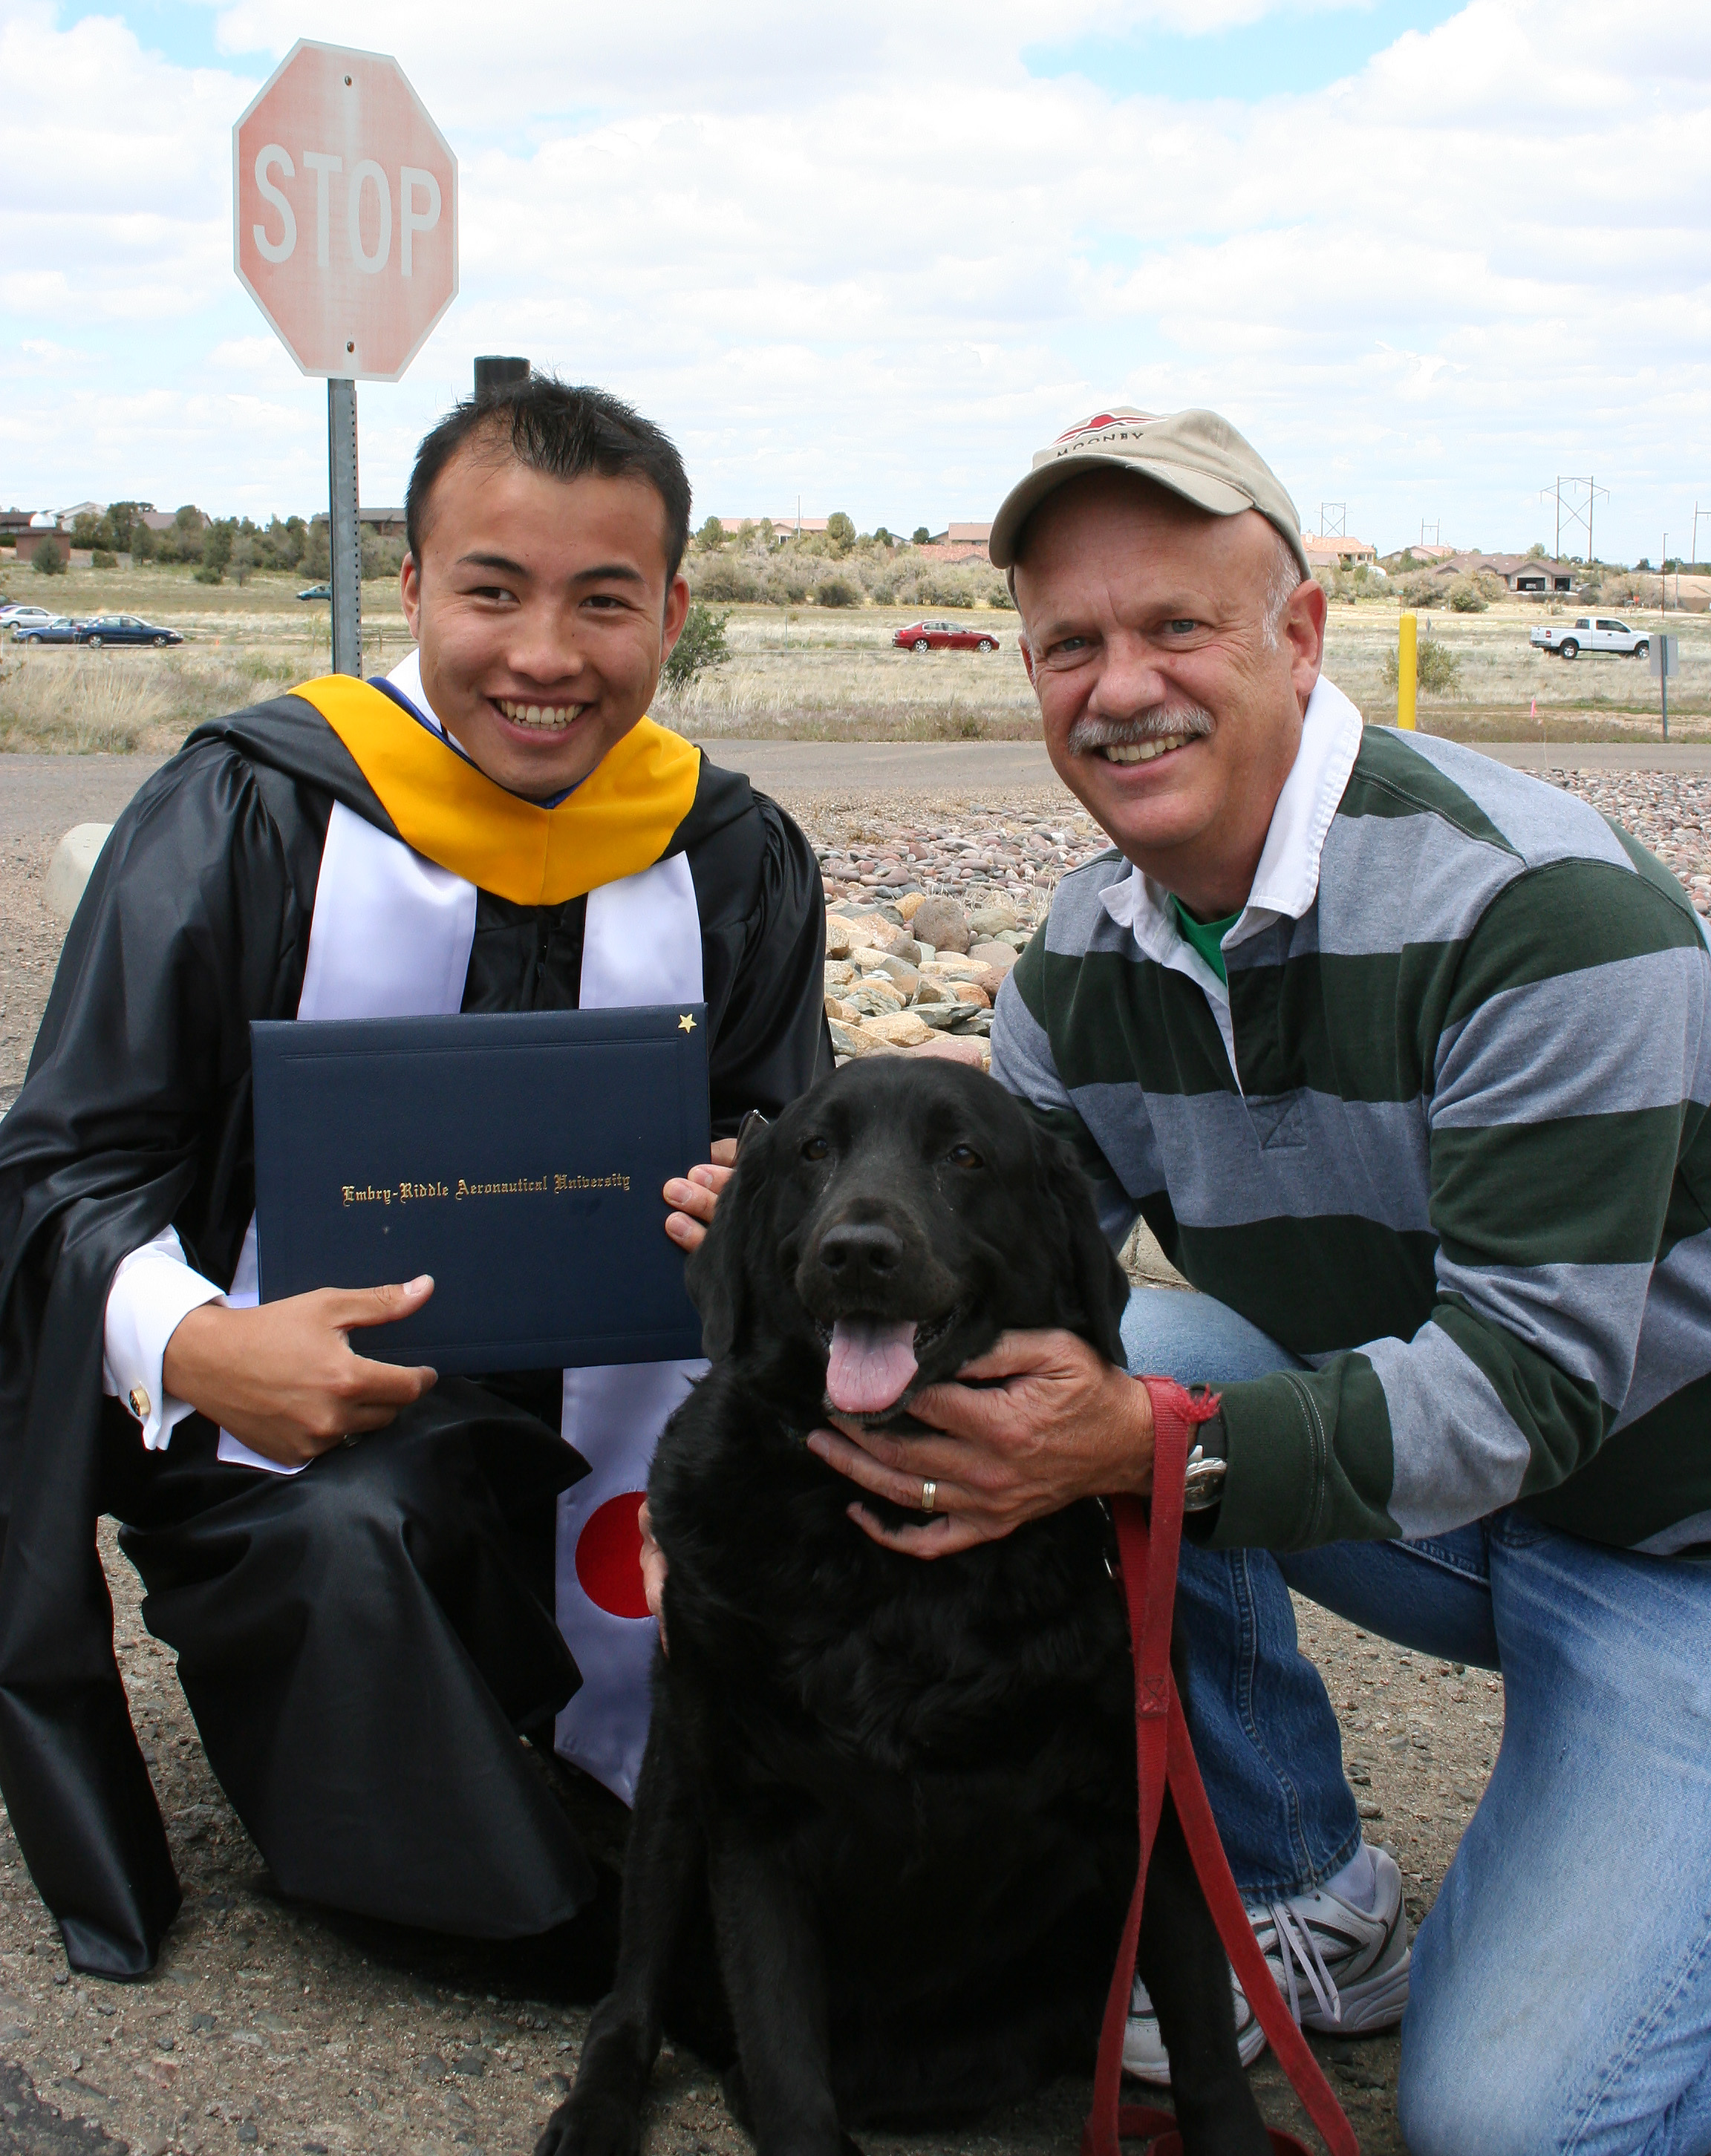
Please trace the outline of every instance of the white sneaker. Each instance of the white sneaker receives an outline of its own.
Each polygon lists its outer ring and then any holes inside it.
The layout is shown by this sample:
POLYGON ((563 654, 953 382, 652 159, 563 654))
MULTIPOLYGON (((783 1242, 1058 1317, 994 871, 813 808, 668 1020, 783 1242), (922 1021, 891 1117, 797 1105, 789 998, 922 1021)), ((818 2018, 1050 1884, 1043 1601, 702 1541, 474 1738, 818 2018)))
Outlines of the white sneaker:
POLYGON ((1367 1911, 1326 1887, 1280 1902, 1248 1908, 1256 1935, 1292 2015, 1303 2029, 1356 2035, 1392 2027, 1400 2020, 1407 2002, 1411 1957, 1400 1869, 1387 1851, 1368 1846, 1364 1850, 1372 1871, 1372 1907, 1367 1911))
MULTIPOLYGON (((1368 1846, 1363 1851, 1373 1873, 1372 1908, 1367 1911, 1323 1887, 1285 1902, 1249 1907, 1247 1913, 1275 1979, 1298 2025, 1316 2031, 1357 2035, 1389 2028, 1400 2020, 1407 2000, 1411 1958, 1399 1868, 1387 1852, 1368 1846)), ((1169 2082, 1169 2061, 1147 1991, 1136 1979, 1122 2055, 1126 2071, 1161 2087, 1169 2082)), ((1244 2066, 1258 2056, 1267 2040, 1233 1970, 1239 2052, 1244 2066)))
MULTIPOLYGON (((1170 2084, 1170 2070, 1158 2020, 1146 1988, 1138 1976, 1133 1982, 1129 2015, 1125 2029, 1122 2057, 1124 2071, 1144 2082, 1164 2088, 1170 2084)), ((1265 2048, 1267 2038, 1232 1969, 1231 1975, 1236 2015, 1239 2052, 1242 2066, 1250 2066, 1265 2048)))

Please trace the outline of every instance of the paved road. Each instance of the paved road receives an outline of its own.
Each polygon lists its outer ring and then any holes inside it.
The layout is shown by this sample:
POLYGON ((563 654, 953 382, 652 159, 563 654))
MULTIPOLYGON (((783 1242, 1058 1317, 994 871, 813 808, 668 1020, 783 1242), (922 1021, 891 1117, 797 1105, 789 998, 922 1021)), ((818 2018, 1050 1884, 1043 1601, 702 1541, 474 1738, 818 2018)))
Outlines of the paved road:
MULTIPOLYGON (((796 798, 872 793, 938 796, 951 800, 994 802, 1055 789, 1057 783, 1041 746, 1030 742, 917 743, 727 741, 708 744, 718 762, 747 772, 760 788, 789 803, 796 798)), ((111 821, 162 759, 143 756, 0 755, 0 841, 58 837, 76 822, 111 821)), ((1482 745, 1485 752, 1517 768, 1563 767, 1711 772, 1711 743, 1544 745, 1525 742, 1482 745)))

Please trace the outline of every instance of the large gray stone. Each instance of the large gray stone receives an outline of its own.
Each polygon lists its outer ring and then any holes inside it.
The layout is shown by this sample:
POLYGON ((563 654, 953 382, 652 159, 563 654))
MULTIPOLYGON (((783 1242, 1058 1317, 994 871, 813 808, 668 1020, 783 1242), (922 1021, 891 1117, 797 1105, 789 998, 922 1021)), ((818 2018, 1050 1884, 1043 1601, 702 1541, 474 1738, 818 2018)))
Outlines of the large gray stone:
POLYGON ((909 922, 910 930, 917 941, 933 946, 936 949, 963 954, 968 951, 971 940, 969 924, 962 907, 953 898, 927 897, 914 912, 909 922))
POLYGON ((999 933, 1017 929, 1020 925, 1019 916, 1009 906, 994 906, 975 911, 968 916, 968 924, 974 941, 981 941, 999 933))
POLYGON ((76 910, 100 853, 113 828, 110 824, 90 823, 75 825, 62 838, 51 860, 44 893, 48 907, 63 922, 69 923, 76 910))

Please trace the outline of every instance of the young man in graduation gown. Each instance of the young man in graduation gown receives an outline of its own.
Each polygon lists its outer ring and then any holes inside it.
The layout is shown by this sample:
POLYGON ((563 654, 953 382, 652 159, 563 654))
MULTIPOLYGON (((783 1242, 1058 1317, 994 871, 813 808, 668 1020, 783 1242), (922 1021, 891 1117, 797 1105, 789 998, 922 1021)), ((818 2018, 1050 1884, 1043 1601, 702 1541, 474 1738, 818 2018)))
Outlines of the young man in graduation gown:
MULTIPOLYGON (((686 611, 687 478, 666 438, 614 399, 537 377, 455 411, 424 441, 409 488, 403 603, 419 649, 384 682, 332 677, 198 730, 115 827, 72 925, 23 1091, 0 1129, 0 1786, 25 1857, 78 1969, 131 1977, 150 1967, 180 1893, 116 1666, 94 1524, 111 1512, 147 1589, 144 1620, 170 1646, 213 1769, 285 1892, 393 1920, 479 1936, 531 1936, 570 1918, 593 1892, 591 1863, 522 1738, 555 1748, 627 1798, 645 1732, 651 1630, 635 1574, 634 1519, 653 1437, 693 1371, 682 1364, 455 1380, 364 1358, 361 1332, 421 1306, 431 1281, 256 1303, 249 1021, 696 1001, 707 1007, 713 1132, 729 1141, 746 1111, 775 1111, 831 1065, 822 1010, 822 891, 812 850, 779 809, 643 715, 686 611)), ((692 1214, 704 1194, 668 1186, 692 1214)))

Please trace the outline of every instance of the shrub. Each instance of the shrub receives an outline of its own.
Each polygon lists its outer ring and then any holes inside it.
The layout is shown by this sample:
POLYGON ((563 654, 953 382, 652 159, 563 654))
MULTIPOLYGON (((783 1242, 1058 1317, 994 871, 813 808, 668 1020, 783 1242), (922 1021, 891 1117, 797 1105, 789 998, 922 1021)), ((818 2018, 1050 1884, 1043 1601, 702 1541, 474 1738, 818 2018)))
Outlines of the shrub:
POLYGON ((110 569, 118 567, 117 553, 104 547, 92 550, 91 566, 98 569, 110 569))
POLYGON ((661 668, 661 684, 671 690, 682 690, 702 671, 726 662, 730 657, 726 635, 729 612, 716 613, 698 600, 691 603, 681 634, 661 668))
POLYGON ((799 605, 806 600, 809 587, 806 578, 796 571, 781 566, 768 573, 760 595, 767 603, 777 605, 799 605))
POLYGON ((714 552, 722 547, 727 541, 722 521, 717 516, 709 515, 696 534, 696 545, 704 552, 714 552))
POLYGON ((915 528, 912 536, 912 543, 917 545, 929 543, 930 534, 927 527, 923 525, 915 528))
POLYGON ((699 567, 692 582, 698 599, 732 603, 752 603, 761 596, 761 582, 753 568, 741 558, 717 558, 699 567))
POLYGON ((1474 613, 1487 610, 1489 602, 1473 578, 1463 574, 1455 578, 1450 585, 1446 597, 1447 606, 1459 613, 1474 613))
POLYGON ((57 538, 50 538, 39 542, 33 552, 33 567, 37 573, 50 577, 65 573, 68 567, 69 552, 63 541, 57 538))
POLYGON ((234 521, 219 520, 210 524, 203 536, 201 551, 202 569, 198 572, 197 582, 216 584, 222 581, 224 570, 231 562, 236 535, 234 521))
POLYGON ((157 551, 157 534, 138 515, 130 532, 129 549, 134 565, 148 562, 155 559, 157 551))
POLYGON ((817 603, 823 607, 845 608, 858 606, 862 603, 862 594, 858 585, 843 576, 833 575, 822 578, 814 588, 814 595, 817 603))
MULTIPOLYGON (((1416 644, 1416 669, 1417 686, 1428 693, 1445 695, 1459 694, 1462 687, 1461 657, 1436 637, 1421 638, 1416 644)), ((1393 647, 1385 654, 1385 681, 1393 690, 1399 685, 1400 670, 1397 650, 1393 647)))
POLYGON ((856 525, 847 514, 839 511, 832 514, 827 520, 826 536, 840 555, 854 545, 857 536, 856 525))

